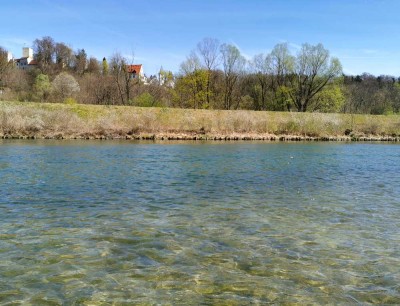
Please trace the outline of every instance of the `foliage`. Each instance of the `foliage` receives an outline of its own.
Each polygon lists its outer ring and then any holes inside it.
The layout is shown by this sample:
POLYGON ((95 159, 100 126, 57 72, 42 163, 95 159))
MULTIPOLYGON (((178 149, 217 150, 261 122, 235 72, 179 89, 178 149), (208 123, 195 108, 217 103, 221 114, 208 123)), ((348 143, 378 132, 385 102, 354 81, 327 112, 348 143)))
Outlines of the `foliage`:
POLYGON ((317 111, 329 113, 334 113, 339 112, 342 110, 345 100, 343 92, 340 86, 335 84, 331 84, 318 93, 314 100, 314 102, 311 106, 312 110, 317 111))
POLYGON ((290 82, 293 89, 290 94, 295 106, 299 112, 305 112, 314 98, 330 81, 332 81, 342 73, 342 68, 338 58, 330 58, 329 51, 324 48, 322 44, 315 45, 303 44, 301 49, 296 58, 294 70, 294 75, 290 78, 290 82))
POLYGON ((67 98, 71 97, 75 94, 80 91, 80 87, 78 83, 73 76, 67 73, 63 72, 62 72, 55 78, 52 84, 52 86, 55 96, 56 100, 63 101, 67 98))
POLYGON ((68 97, 70 98, 66 98, 64 101, 65 104, 70 105, 76 105, 77 103, 77 102, 74 98, 68 97))
POLYGON ((33 88, 34 100, 40 101, 42 102, 47 100, 51 92, 51 84, 47 75, 43 74, 39 74, 35 79, 35 82, 33 88))
POLYGON ((145 84, 131 78, 127 66, 134 63, 118 53, 113 54, 108 62, 104 56, 102 63, 93 57, 89 58, 84 48, 74 49, 67 43, 58 42, 47 35, 33 42, 34 56, 38 67, 20 71, 7 57, 7 51, 0 46, 0 99, 47 101, 62 102, 69 98, 73 98, 79 103, 90 104, 158 106, 203 109, 250 109, 258 111, 338 112, 392 115, 400 112, 400 78, 385 75, 375 76, 366 73, 355 76, 342 75, 340 62, 335 58, 331 57, 328 50, 321 44, 314 45, 304 44, 296 55, 291 53, 287 43, 276 44, 270 52, 258 54, 248 62, 243 56, 238 48, 211 38, 202 39, 181 64, 179 73, 175 74, 161 68, 158 74, 150 76, 145 84))
POLYGON ((208 108, 207 101, 207 89, 208 71, 200 69, 196 70, 188 74, 178 77, 176 81, 175 90, 177 94, 175 97, 175 102, 179 107, 200 108, 208 108))
POLYGON ((138 96, 135 100, 134 105, 141 107, 151 107, 158 106, 156 100, 150 93, 146 92, 138 96))
POLYGON ((107 76, 109 72, 109 68, 106 58, 104 57, 102 61, 102 72, 103 76, 107 76))

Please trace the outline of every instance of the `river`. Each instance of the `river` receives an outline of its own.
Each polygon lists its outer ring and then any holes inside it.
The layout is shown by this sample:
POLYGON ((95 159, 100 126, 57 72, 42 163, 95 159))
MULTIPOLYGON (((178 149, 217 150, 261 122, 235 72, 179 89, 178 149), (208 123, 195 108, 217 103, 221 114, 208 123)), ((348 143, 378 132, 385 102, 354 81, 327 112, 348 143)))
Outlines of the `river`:
POLYGON ((0 148, 0 305, 98 305, 169 304, 173 305, 224 304, 228 305, 299 304, 400 304, 400 144, 353 143, 172 142, 160 143, 117 141, 14 141, 1 140, 0 148))

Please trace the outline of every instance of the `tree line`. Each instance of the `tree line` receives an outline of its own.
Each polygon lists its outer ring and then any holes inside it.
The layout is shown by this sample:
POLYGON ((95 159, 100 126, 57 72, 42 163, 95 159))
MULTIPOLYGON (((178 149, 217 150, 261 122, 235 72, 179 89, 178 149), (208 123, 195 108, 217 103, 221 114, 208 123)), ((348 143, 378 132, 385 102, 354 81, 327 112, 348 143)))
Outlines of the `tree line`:
POLYGON ((312 45, 307 43, 303 44, 296 54, 292 53, 286 43, 277 44, 271 52, 256 55, 250 59, 246 59, 237 47, 211 38, 202 39, 181 64, 178 72, 174 74, 161 68, 158 74, 145 79, 133 78, 128 68, 134 61, 114 52, 109 58, 98 59, 88 56, 84 49, 73 50, 70 46, 47 36, 33 41, 34 58, 37 64, 34 69, 21 70, 8 60, 5 48, 0 47, 0 99, 11 100, 50 102, 76 101, 80 103, 191 108, 200 109, 249 109, 259 111, 293 111, 304 112, 308 111, 383 114, 398 113, 400 109, 400 78, 382 75, 377 77, 366 73, 354 76, 344 75, 339 59, 331 56, 329 52, 322 44, 312 45))

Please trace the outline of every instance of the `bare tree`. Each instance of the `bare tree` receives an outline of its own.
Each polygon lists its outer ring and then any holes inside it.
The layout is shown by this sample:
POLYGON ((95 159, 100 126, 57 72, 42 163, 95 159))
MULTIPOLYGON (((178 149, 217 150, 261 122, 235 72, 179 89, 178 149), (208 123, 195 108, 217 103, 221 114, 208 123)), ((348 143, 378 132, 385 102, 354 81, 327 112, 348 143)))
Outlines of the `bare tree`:
POLYGON ((208 104, 210 104, 210 99, 211 89, 210 91, 211 75, 212 71, 218 66, 219 54, 219 50, 220 44, 217 39, 209 38, 205 38, 197 44, 197 49, 201 57, 205 67, 207 70, 207 78, 206 99, 208 104))
POLYGON ((74 69, 77 74, 81 75, 85 72, 87 64, 87 55, 84 49, 78 49, 75 54, 75 64, 74 69))
POLYGON ((38 63, 38 67, 42 70, 43 73, 48 74, 51 70, 54 63, 55 55, 55 44, 54 39, 48 36, 46 36, 41 39, 36 39, 33 44, 33 46, 35 57, 38 63))
POLYGON ((65 44, 63 43, 56 43, 54 49, 56 61, 57 66, 59 71, 64 70, 62 69, 67 68, 71 67, 74 60, 74 57, 72 49, 65 44))
POLYGON ((115 85, 115 82, 112 76, 105 76, 98 74, 87 73, 83 76, 80 81, 81 85, 81 90, 79 96, 81 103, 111 105, 117 104, 120 98, 115 85))
MULTIPOLYGON (((119 94, 121 100, 121 104, 129 104, 131 97, 131 92, 132 78, 129 69, 128 60, 124 57, 118 52, 113 54, 110 60, 111 73, 117 86, 119 94)), ((132 61, 133 63, 133 58, 132 61)))
POLYGON ((99 75, 101 71, 100 64, 99 62, 96 58, 92 57, 91 56, 88 62, 87 71, 89 73, 97 74, 99 75))
POLYGON ((233 97, 233 92, 237 83, 239 77, 244 71, 245 66, 246 62, 245 58, 241 55, 239 49, 233 45, 223 44, 220 49, 223 64, 225 89, 224 90, 224 99, 225 109, 229 109, 232 107, 233 97))
POLYGON ((4 79, 7 72, 11 67, 12 65, 8 60, 8 54, 7 50, 2 47, 0 47, 0 89, 4 84, 4 79))
POLYGON ((266 55, 262 54, 257 54, 253 59, 251 63, 251 67, 254 72, 260 88, 261 103, 256 105, 256 110, 266 110, 266 100, 268 88, 268 79, 272 72, 271 69, 270 57, 266 55))
POLYGON ((268 56, 269 60, 271 75, 271 87, 274 99, 275 109, 285 110, 284 109, 290 110, 291 106, 291 99, 289 93, 291 90, 289 82, 290 77, 294 75, 295 57, 291 55, 288 47, 287 43, 280 43, 275 46, 272 51, 268 56))
POLYGON ((305 112, 309 104, 315 95, 319 92, 331 81, 342 73, 342 68, 338 58, 330 58, 329 51, 320 44, 314 46, 309 44, 304 44, 296 58, 295 75, 291 78, 291 82, 293 89, 290 94, 296 107, 299 112, 305 112))

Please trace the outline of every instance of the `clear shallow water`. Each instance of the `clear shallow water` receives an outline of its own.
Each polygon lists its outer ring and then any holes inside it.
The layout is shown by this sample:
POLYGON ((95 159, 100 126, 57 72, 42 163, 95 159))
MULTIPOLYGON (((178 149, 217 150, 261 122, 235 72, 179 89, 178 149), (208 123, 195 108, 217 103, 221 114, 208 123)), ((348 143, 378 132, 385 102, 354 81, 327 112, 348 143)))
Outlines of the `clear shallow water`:
POLYGON ((85 305, 220 304, 232 305, 297 303, 302 304, 355 304, 359 303, 400 304, 400 146, 383 144, 187 143, 154 144, 150 143, 57 141, 1 141, 0 149, 0 305, 85 305))

